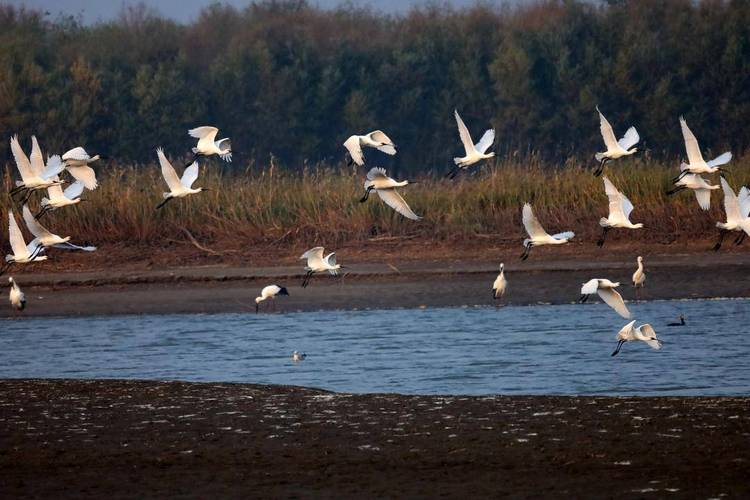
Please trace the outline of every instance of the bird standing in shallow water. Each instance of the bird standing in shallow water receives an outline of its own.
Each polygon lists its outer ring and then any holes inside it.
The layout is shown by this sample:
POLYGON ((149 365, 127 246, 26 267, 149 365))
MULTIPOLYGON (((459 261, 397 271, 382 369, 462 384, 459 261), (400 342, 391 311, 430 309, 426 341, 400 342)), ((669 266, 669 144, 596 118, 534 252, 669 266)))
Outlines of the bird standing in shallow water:
POLYGON ((11 288, 9 294, 9 301, 12 307, 17 311, 23 311, 25 307, 26 303, 25 295, 12 277, 9 277, 9 282, 11 288))
POLYGON ((499 268, 500 272, 493 284, 493 297, 496 301, 502 299, 507 287, 507 280, 504 274, 504 265, 505 264, 501 263, 499 268))
POLYGON ((288 296, 289 294, 286 288, 274 284, 264 287, 261 292, 261 295, 255 298, 256 308, 256 315, 259 311, 259 306, 260 302, 270 299, 272 300, 268 304, 275 304, 274 300, 277 295, 288 296))
POLYGON ((638 300, 638 290, 644 286, 646 278, 646 275, 644 271, 643 260, 642 256, 637 256, 637 269, 632 276, 632 280, 636 295, 636 300, 638 300))

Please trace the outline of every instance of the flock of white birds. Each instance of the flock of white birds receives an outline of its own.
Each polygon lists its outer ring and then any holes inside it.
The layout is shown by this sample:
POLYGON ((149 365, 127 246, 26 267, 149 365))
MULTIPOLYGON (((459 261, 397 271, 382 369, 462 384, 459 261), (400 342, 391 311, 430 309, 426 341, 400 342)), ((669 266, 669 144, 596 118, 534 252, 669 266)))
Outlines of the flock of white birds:
MULTIPOLYGON (((9 209, 9 240, 12 252, 0 272, 0 276, 11 266, 46 260, 45 251, 51 247, 93 252, 97 247, 74 245, 69 236, 61 237, 49 231, 38 221, 48 213, 80 203, 83 191, 97 189, 96 172, 88 165, 100 159, 98 155, 92 157, 80 146, 59 155, 48 156, 46 163, 36 137, 32 137, 31 155, 27 157, 16 137, 10 139, 11 150, 21 178, 9 193, 21 206, 25 225, 34 238, 27 244, 15 218, 13 210, 9 209), (38 212, 34 215, 27 205, 33 193, 46 189, 48 196, 41 199, 38 212), (74 179, 63 191, 65 171, 74 179)), ((750 191, 743 186, 737 195, 723 176, 728 170, 722 167, 732 159, 732 152, 727 152, 710 161, 704 161, 697 140, 681 116, 680 123, 689 162, 680 164, 680 174, 673 179, 674 186, 669 195, 688 189, 694 192, 701 210, 709 210, 711 190, 723 189, 727 222, 718 222, 719 238, 713 250, 718 250, 728 232, 739 232, 734 244, 740 244, 750 232, 750 191), (701 175, 720 173, 720 186, 711 184, 701 175)), ((162 174, 169 190, 156 208, 160 209, 172 200, 197 194, 208 189, 191 187, 199 177, 198 159, 215 155, 228 162, 232 161, 231 141, 227 138, 216 140, 218 128, 203 125, 187 132, 199 142, 192 149, 193 156, 180 178, 160 147, 156 151, 162 174)), ((373 167, 365 174, 363 203, 374 190, 382 201, 404 217, 416 221, 422 219, 409 206, 397 190, 414 182, 393 180, 382 167, 373 167)), ((612 127, 597 106, 600 122, 600 129, 606 150, 595 154, 598 164, 594 174, 600 176, 608 162, 635 154, 640 137, 635 127, 630 127, 621 139, 617 139, 612 127)), ((454 167, 445 177, 452 178, 481 161, 496 156, 488 151, 495 141, 495 131, 489 128, 476 143, 456 110, 454 114, 465 155, 454 159, 454 167)), ((609 231, 616 228, 639 229, 644 224, 629 221, 634 204, 604 175, 604 189, 609 201, 609 215, 600 219, 602 234, 597 244, 603 246, 609 231)), ((535 216, 531 205, 527 203, 522 208, 522 222, 528 236, 523 242, 522 261, 527 259, 533 247, 566 244, 576 235, 570 230, 550 235, 535 216)), ((347 151, 347 164, 365 165, 364 148, 373 148, 389 155, 397 154, 396 145, 383 131, 377 130, 364 135, 352 135, 343 144, 347 151)), ((589 295, 596 294, 622 317, 630 319, 631 314, 617 290, 621 283, 595 277, 582 285, 580 302, 584 302, 589 295)), ((306 263, 302 288, 306 288, 315 273, 328 273, 336 277, 342 268, 333 252, 326 255, 323 247, 314 247, 300 256, 306 263)), ((618 344, 612 355, 616 355, 625 341, 642 341, 657 350, 662 346, 651 324, 636 325, 632 320, 617 333, 618 344)), ((257 314, 261 302, 272 304, 277 296, 288 295, 287 288, 273 284, 265 287, 255 300, 257 314)), ((9 300, 13 308, 21 312, 26 305, 25 295, 11 276, 9 300)), ((509 286, 502 263, 500 272, 492 287, 494 299, 501 299, 509 286)), ((637 257, 637 269, 631 278, 637 297, 646 279, 642 256, 637 257)), ((294 352, 295 362, 304 359, 304 354, 294 352)))

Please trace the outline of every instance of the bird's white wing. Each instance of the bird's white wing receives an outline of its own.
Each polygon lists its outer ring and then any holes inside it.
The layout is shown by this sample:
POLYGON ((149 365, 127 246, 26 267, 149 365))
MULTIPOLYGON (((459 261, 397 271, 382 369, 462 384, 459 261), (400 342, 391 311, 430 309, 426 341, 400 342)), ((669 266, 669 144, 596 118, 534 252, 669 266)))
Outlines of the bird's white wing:
POLYGON ((726 152, 706 163, 710 167, 714 167, 726 164, 732 159, 732 152, 726 152))
POLYGON ((78 181, 81 181, 87 190, 95 190, 98 185, 95 172, 92 168, 86 165, 80 166, 67 166, 66 168, 71 175, 78 181))
POLYGON ((17 256, 22 256, 26 255, 27 247, 20 230, 15 219, 12 209, 8 210, 9 218, 9 240, 13 254, 17 256))
POLYGON ((467 155, 471 154, 475 149, 472 139, 468 130, 460 116, 456 110, 454 110, 454 114, 457 124, 461 141, 465 149, 467 155))
MULTIPOLYGON (((198 162, 194 162, 189 166, 187 167, 183 173, 183 175, 179 182, 186 188, 191 188, 192 184, 197 180, 199 173, 199 166, 198 162)), ((174 172, 174 169, 171 170, 174 172)))
POLYGON ((229 138, 224 138, 215 143, 220 151, 219 155, 221 159, 227 162, 231 162, 232 160, 231 142, 229 138))
POLYGON ((368 134, 373 141, 385 144, 377 147, 377 149, 387 154, 391 155, 395 155, 396 153, 395 145, 391 139, 383 132, 379 130, 377 130, 368 134))
POLYGON ((372 181, 378 179, 389 179, 385 169, 381 167, 372 167, 366 176, 367 180, 372 181))
POLYGON ((627 220, 629 219, 629 216, 633 209, 633 205, 614 185, 607 177, 603 177, 605 188, 605 192, 609 200, 609 206, 610 216, 615 215, 616 217, 620 216, 627 220))
POLYGON ((631 314, 627 308, 620 294, 616 290, 609 288, 601 288, 597 290, 597 292, 601 299, 608 305, 615 310, 618 314, 627 319, 631 318, 631 314))
POLYGON ((552 235, 552 238, 558 240, 566 239, 568 240, 572 239, 575 235, 575 233, 571 231, 564 231, 566 232, 557 233, 552 235))
POLYGON ((386 189, 384 190, 377 190, 377 193, 384 202, 396 211, 405 217, 414 220, 419 220, 422 218, 415 214, 408 205, 400 194, 394 189, 386 189))
POLYGON ((598 289, 598 279, 591 279, 582 285, 581 290, 581 295, 588 295, 596 293, 598 289))
POLYGON ((661 349, 662 345, 661 341, 657 339, 655 330, 653 328, 650 324, 643 324, 638 328, 641 334, 649 340, 644 340, 649 346, 656 350, 661 349))
POLYGON ((624 136, 618 141, 618 145, 623 149, 628 150, 638 142, 640 138, 636 128, 631 126, 626 132, 624 136))
POLYGON ((34 172, 32 170, 29 159, 24 152, 20 145, 17 134, 10 139, 11 150, 21 177, 25 180, 34 176, 34 172))
POLYGON ((533 213, 532 208, 530 204, 526 203, 523 208, 522 217, 523 224, 529 236, 533 238, 538 237, 542 237, 548 234, 541 225, 533 213))
POLYGON ((37 238, 49 237, 54 236, 51 232, 42 226, 34 217, 27 205, 24 205, 22 210, 23 218, 27 227, 32 234, 37 238))
POLYGON ((494 142, 495 137, 495 133, 494 129, 488 129, 483 135, 480 140, 475 146, 475 149, 479 152, 484 154, 490 147, 494 142))
POLYGON ((710 208, 710 202, 711 190, 705 189, 695 189, 694 192, 698 203, 701 209, 708 211, 710 208))
POLYGON ((188 134, 192 137, 196 138, 200 140, 207 138, 211 142, 215 141, 215 137, 218 132, 218 128, 210 126, 202 126, 192 129, 188 130, 188 134))
POLYGON ((53 155, 48 158, 46 166, 43 171, 41 175, 42 179, 50 179, 59 175, 65 168, 65 166, 59 155, 53 155))
POLYGON ((329 254, 322 260, 331 266, 335 266, 337 263, 336 259, 335 252, 333 252, 329 254))
POLYGON ((740 211, 739 201, 733 190, 723 176, 719 178, 724 195, 724 205, 728 222, 740 223, 739 222, 741 218, 740 211))
POLYGON ((32 149, 29 158, 32 172, 37 176, 41 176, 45 169, 45 167, 42 152, 38 142, 35 136, 32 136, 32 149))
POLYGON ((62 156, 62 160, 66 161, 68 160, 81 161, 85 161, 90 159, 90 157, 83 147, 77 147, 68 151, 62 156))
POLYGON ((348 151, 353 161, 359 166, 364 165, 364 159, 360 144, 359 137, 355 135, 353 135, 344 142, 343 144, 348 151))
POLYGON ((89 252, 97 251, 97 247, 93 246, 82 247, 68 242, 64 243, 53 245, 56 248, 61 248, 79 250, 89 252))
POLYGON ((320 267, 323 262, 323 257, 324 247, 315 247, 305 252, 299 259, 307 259, 307 266, 311 268, 320 267))
POLYGON ((703 162, 703 158, 696 138, 688 126, 682 115, 679 119, 685 144, 689 165, 695 165, 703 162))
MULTIPOLYGON (((64 197, 64 193, 60 184, 52 184, 47 189, 50 199, 59 199, 64 197)), ((56 177, 52 180, 59 181, 59 177, 56 177)), ((73 186, 71 185, 68 189, 73 186)))
POLYGON ((161 168, 162 174, 171 192, 172 191, 179 191, 182 187, 180 180, 171 164, 166 157, 162 148, 157 148, 157 154, 161 168))
POLYGON ((634 320, 624 326, 618 333, 616 337, 618 339, 625 337, 625 338, 630 337, 629 333, 633 328, 633 327, 636 322, 636 320, 634 320))
POLYGON ((599 114, 600 118, 600 131, 606 147, 608 151, 616 150, 618 145, 614 132, 610 124, 601 112, 597 105, 596 109, 599 114))
MULTIPOLYGON (((82 195, 85 185, 80 181, 76 181, 68 186, 63 193, 65 197, 71 200, 74 200, 82 195)), ((47 189, 52 197, 51 188, 56 187, 59 191, 62 188, 58 185, 55 185, 47 189)))
POLYGON ((750 190, 746 187, 743 186, 740 190, 738 197, 739 202, 740 206, 740 212, 743 219, 750 216, 750 190))

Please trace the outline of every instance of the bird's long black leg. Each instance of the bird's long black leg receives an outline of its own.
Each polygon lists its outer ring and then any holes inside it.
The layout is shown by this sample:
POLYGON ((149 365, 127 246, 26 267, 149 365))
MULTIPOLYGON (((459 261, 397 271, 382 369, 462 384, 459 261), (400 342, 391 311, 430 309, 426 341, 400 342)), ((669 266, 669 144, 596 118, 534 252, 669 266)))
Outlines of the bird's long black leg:
POLYGON ((727 230, 723 229, 721 229, 719 233, 719 238, 717 242, 713 247, 713 251, 718 251, 721 247, 725 236, 728 232, 727 230))
POLYGON ((373 188, 372 186, 371 186, 367 188, 365 193, 364 195, 359 201, 362 203, 366 202, 368 200, 370 193, 373 188))
POLYGON ((447 173, 445 177, 449 179, 454 179, 460 170, 460 166, 456 165, 447 173))
POLYGON ((731 174, 731 171, 727 169, 723 168, 718 168, 718 170, 720 174, 721 177, 726 177, 725 174, 731 174))
POLYGON ((581 303, 585 303, 587 300, 589 296, 586 294, 582 294, 578 302, 581 303))
POLYGON ((601 236, 599 240, 598 239, 597 244, 600 248, 604 245, 609 228, 607 227, 603 227, 603 231, 601 236))
POLYGON ((23 185, 21 185, 13 188, 9 191, 9 195, 13 196, 19 192, 27 188, 23 185))
POLYGON ((355 163, 352 157, 348 152, 345 156, 346 160, 346 164, 348 168, 352 167, 354 164, 355 163))
POLYGON ((312 271, 308 271, 303 279, 302 288, 306 288, 308 285, 313 273, 312 271))
POLYGON ((625 341, 623 340, 619 340, 616 348, 615 351, 610 355, 613 356, 617 355, 620 351, 621 348, 625 341))
POLYGON ((677 187, 671 190, 666 192, 667 195, 670 196, 687 188, 684 186, 677 186, 677 187))
POLYGON ((735 239, 734 244, 734 245, 738 245, 737 246, 742 244, 746 236, 746 233, 743 231, 741 231, 740 235, 735 239))
POLYGON ((520 258, 522 260, 526 260, 528 257, 530 253, 530 251, 533 245, 530 243, 526 245, 523 253, 520 258))
POLYGON ((50 205, 48 205, 44 207, 33 217, 37 220, 39 220, 50 211, 53 210, 48 206, 50 205))
POLYGON ((673 178, 672 182, 675 183, 682 179, 685 176, 689 173, 689 170, 683 170, 677 177, 673 178))
POLYGON ((604 167, 607 162, 609 159, 605 157, 606 158, 603 158, 598 167, 595 171, 594 174, 596 177, 600 176, 603 172, 604 167))
POLYGON ((155 210, 159 210, 160 209, 170 201, 174 198, 171 196, 169 197, 164 199, 155 209, 155 210))

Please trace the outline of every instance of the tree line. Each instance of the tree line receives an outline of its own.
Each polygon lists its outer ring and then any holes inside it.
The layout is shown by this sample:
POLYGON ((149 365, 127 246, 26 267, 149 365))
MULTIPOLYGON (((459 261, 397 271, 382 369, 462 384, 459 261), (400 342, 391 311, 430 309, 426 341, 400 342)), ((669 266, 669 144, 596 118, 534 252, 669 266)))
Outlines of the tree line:
POLYGON ((207 7, 192 24, 178 24, 141 6, 125 8, 116 19, 87 26, 74 16, 52 18, 42 12, 0 4, 0 164, 11 161, 8 138, 17 132, 25 143, 36 133, 45 151, 60 152, 77 145, 123 163, 154 162, 156 146, 163 146, 170 156, 186 156, 192 143, 186 129, 200 125, 213 124, 233 140, 237 168, 272 158, 292 170, 320 162, 342 162, 344 140, 350 135, 381 128, 401 147, 395 159, 369 151, 370 164, 383 163, 402 172, 445 171, 461 148, 452 111, 457 108, 476 139, 491 124, 497 131, 495 152, 524 158, 532 154, 560 163, 572 158, 589 160, 601 146, 595 105, 599 105, 620 136, 630 124, 637 127, 643 140, 638 146, 654 157, 674 159, 684 155, 678 117, 683 114, 705 149, 740 153, 750 145, 750 2, 743 0, 611 0, 602 4, 573 0, 550 0, 517 7, 482 3, 461 10, 430 3, 398 16, 347 5, 323 11, 302 0, 257 2, 244 9, 218 4, 207 7))

